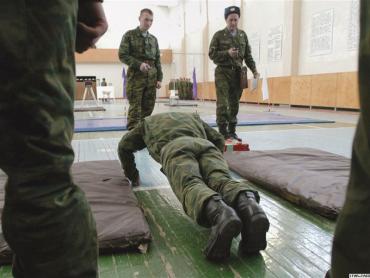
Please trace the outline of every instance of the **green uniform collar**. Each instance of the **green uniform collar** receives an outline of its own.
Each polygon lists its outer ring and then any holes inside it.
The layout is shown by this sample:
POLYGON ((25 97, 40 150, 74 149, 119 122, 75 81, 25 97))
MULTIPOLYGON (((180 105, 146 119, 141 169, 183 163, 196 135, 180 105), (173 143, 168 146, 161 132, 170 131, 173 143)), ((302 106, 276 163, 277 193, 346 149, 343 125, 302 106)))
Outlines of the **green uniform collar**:
MULTIPOLYGON (((145 37, 141 34, 144 33, 140 30, 139 26, 135 29, 135 33, 140 36, 145 37)), ((150 37, 151 35, 148 30, 147 32, 147 37, 150 37)))
MULTIPOLYGON (((229 31, 227 27, 225 27, 224 32, 225 35, 232 36, 230 31, 229 31)), ((242 31, 237 28, 236 31, 236 36, 239 36, 241 32, 242 31)))

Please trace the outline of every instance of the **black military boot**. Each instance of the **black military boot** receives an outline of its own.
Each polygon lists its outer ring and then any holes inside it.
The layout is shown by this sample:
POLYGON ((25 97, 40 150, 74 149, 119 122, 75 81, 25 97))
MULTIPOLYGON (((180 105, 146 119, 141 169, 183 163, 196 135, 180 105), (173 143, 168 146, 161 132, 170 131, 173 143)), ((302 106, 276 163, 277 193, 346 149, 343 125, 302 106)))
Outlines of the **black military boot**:
POLYGON ((241 234, 241 240, 239 246, 239 253, 243 255, 257 252, 265 249, 267 245, 266 238, 266 234, 269 228, 270 223, 265 213, 262 208, 259 204, 259 196, 256 197, 255 193, 251 191, 247 191, 239 194, 236 202, 234 207, 243 224, 241 234))
POLYGON ((227 124, 220 124, 222 125, 218 125, 219 133, 224 136, 224 139, 228 139, 229 135, 227 131, 227 124))
POLYGON ((220 196, 214 196, 210 198, 203 211, 204 215, 208 222, 211 226, 211 232, 206 246, 204 250, 204 253, 207 259, 214 261, 220 261, 225 259, 230 256, 230 251, 232 240, 235 237, 240 233, 242 225, 241 221, 236 213, 233 208, 226 205, 222 200, 220 196))
POLYGON ((240 142, 242 141, 242 139, 238 137, 235 131, 236 131, 235 124, 229 124, 229 128, 228 137, 232 139, 234 139, 240 142))

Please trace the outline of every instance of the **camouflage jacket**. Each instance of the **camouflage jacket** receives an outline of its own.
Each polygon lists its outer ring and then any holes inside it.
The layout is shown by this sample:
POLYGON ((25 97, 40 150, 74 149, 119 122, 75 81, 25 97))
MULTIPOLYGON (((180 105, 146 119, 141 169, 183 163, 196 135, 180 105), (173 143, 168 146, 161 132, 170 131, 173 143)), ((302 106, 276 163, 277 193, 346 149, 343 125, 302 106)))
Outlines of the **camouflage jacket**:
POLYGON ((148 33, 147 37, 143 36, 138 26, 136 29, 130 30, 125 33, 122 38, 118 54, 121 61, 126 64, 130 67, 135 70, 139 70, 141 64, 145 61, 152 61, 157 70, 157 80, 162 82, 163 76, 160 59, 160 52, 157 39, 153 35, 148 33))
POLYGON ((215 145, 222 153, 224 146, 224 137, 199 118, 199 115, 186 113, 174 112, 170 112, 168 113, 162 113, 147 117, 136 127, 124 135, 120 141, 118 151, 124 170, 126 176, 131 180, 136 179, 138 172, 135 163, 133 153, 146 147, 153 158, 158 162, 160 162, 160 156, 162 148, 175 139, 184 136, 207 139, 215 145))
POLYGON ((244 59, 246 64, 251 70, 253 73, 256 72, 256 67, 255 63, 251 54, 251 50, 246 33, 242 30, 237 29, 237 34, 233 37, 230 33, 227 28, 216 32, 213 37, 210 44, 209 52, 209 56, 212 61, 217 65, 224 66, 234 66, 241 67, 244 59), (239 57, 233 58, 228 54, 228 50, 233 47, 239 49, 239 57))

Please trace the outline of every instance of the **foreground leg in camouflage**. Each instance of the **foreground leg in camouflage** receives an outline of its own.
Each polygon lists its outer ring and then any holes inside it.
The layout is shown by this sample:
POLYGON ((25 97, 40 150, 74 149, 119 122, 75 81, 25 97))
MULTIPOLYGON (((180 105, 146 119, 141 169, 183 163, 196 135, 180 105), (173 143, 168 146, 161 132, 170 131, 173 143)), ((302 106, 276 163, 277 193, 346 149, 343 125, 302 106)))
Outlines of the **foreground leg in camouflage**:
POLYGON ((65 277, 86 278, 97 277, 97 245, 95 224, 83 192, 73 183, 70 173, 70 169, 74 156, 71 144, 73 125, 74 55, 77 1, 43 1, 41 6, 29 1, 16 1, 2 1, 0 5, 0 84, 0 128, 3 132, 0 138, 0 166, 8 176, 6 187, 5 203, 2 219, 2 226, 5 238, 15 254, 13 269, 14 277, 35 277, 42 278, 65 277))
POLYGON ((359 80, 361 112, 353 145, 350 179, 345 203, 337 223, 334 237, 332 255, 332 277, 347 277, 351 273, 370 273, 370 224, 369 220, 370 210, 370 92, 370 4, 368 0, 361 0, 361 20, 359 66, 359 80))

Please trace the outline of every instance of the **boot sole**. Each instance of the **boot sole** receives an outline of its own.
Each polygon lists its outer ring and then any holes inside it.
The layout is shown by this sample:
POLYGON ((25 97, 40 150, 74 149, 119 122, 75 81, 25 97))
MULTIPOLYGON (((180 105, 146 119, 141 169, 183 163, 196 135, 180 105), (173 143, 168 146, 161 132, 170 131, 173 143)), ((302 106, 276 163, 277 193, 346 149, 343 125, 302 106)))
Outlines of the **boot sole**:
POLYGON ((231 219, 223 224, 221 228, 217 231, 215 236, 209 241, 204 251, 205 256, 210 260, 215 261, 220 261, 224 260, 230 256, 230 251, 231 245, 233 238, 237 236, 240 232, 242 227, 242 222, 238 219, 231 219))
POLYGON ((256 253, 266 248, 267 244, 266 238, 266 234, 269 229, 270 224, 265 214, 257 214, 253 216, 251 221, 249 225, 249 229, 245 230, 244 228, 242 231, 242 239, 239 245, 239 253, 244 254, 249 254, 256 253))

